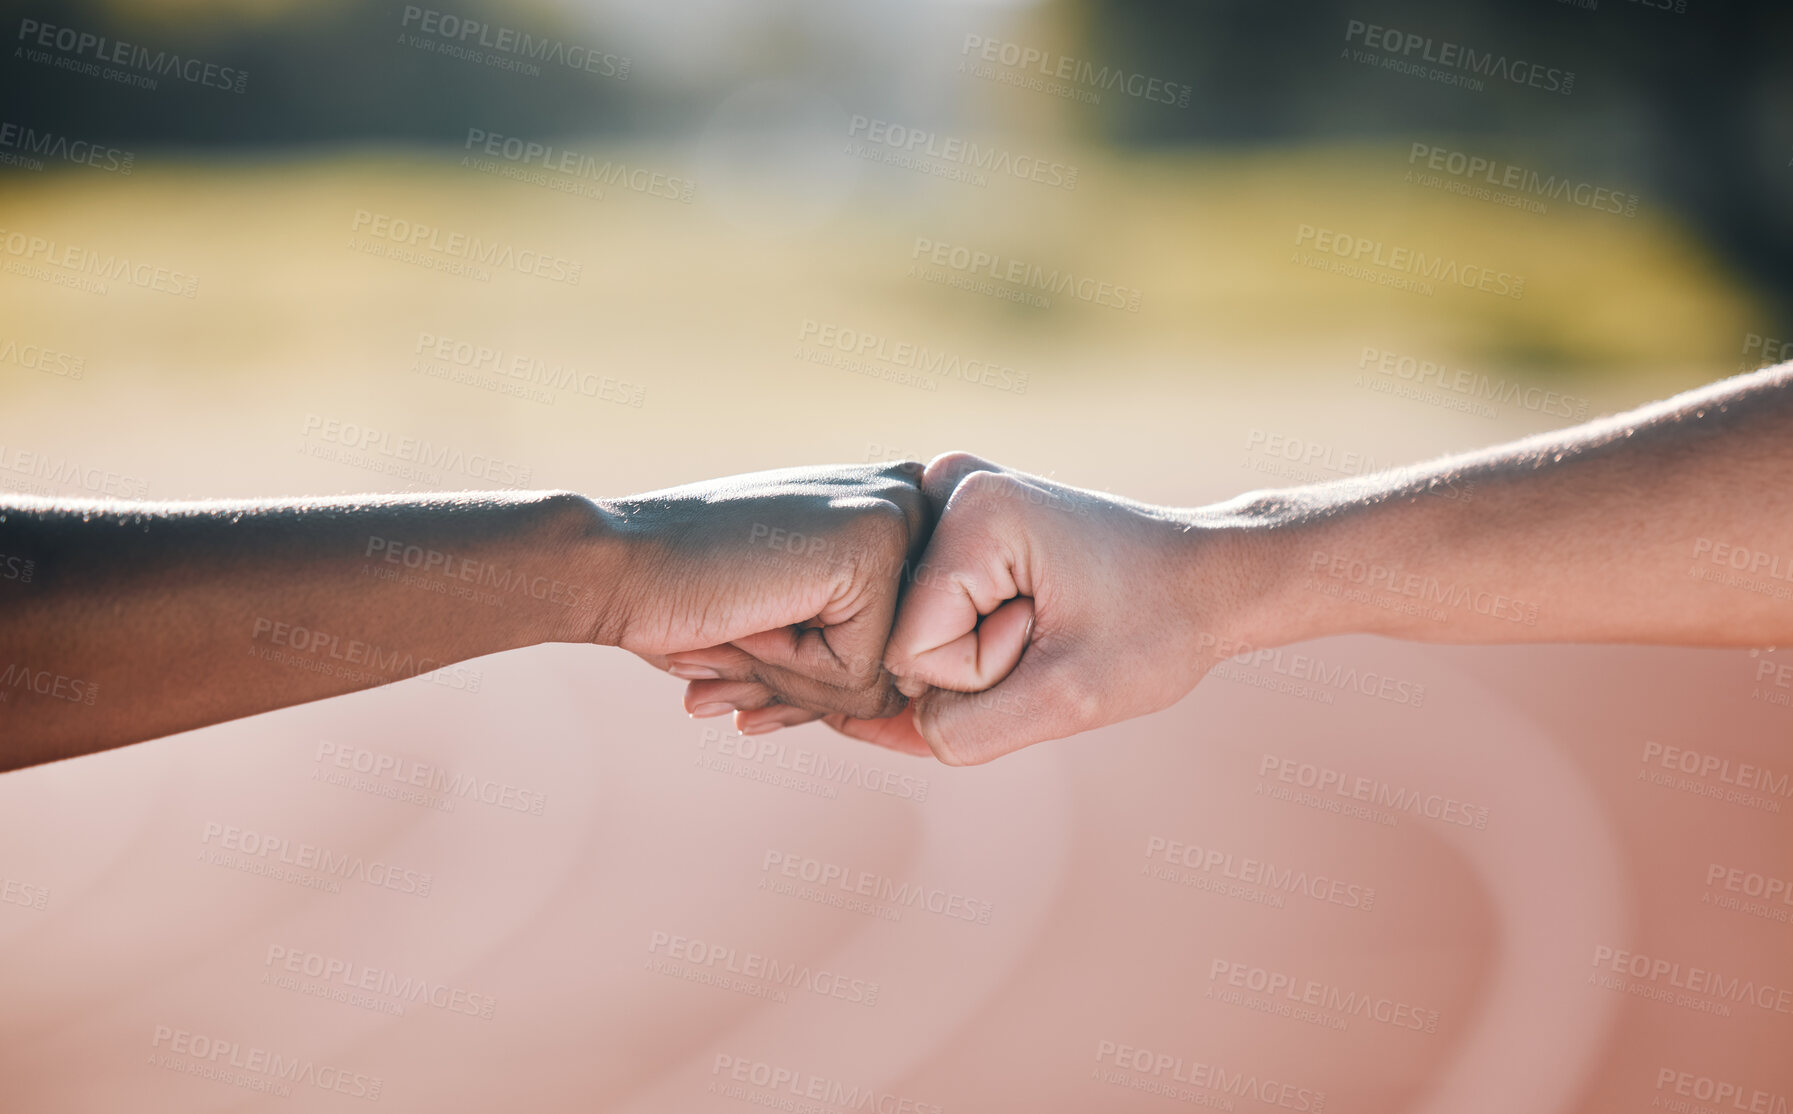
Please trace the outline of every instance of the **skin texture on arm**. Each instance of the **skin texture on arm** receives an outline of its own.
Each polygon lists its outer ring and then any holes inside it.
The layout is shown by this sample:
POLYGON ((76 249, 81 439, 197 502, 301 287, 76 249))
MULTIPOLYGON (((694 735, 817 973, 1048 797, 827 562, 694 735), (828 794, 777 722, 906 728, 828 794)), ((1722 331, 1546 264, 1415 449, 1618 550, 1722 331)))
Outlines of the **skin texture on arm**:
POLYGON ((1377 476, 1248 497, 1195 513, 1198 524, 1222 528, 1237 521, 1277 539, 1276 603, 1259 635, 1273 643, 1357 631, 1431 642, 1617 642, 1741 648, 1769 644, 1793 637, 1793 605, 1697 574, 1745 571, 1793 562, 1793 364, 1713 384, 1639 409, 1506 445, 1377 476), (1369 600, 1345 598, 1342 585, 1372 586, 1369 600))
POLYGON ((78 755, 432 672, 454 688, 470 683, 453 665, 470 658, 550 641, 620 645, 667 669, 675 652, 733 642, 771 701, 798 700, 819 710, 886 716, 904 703, 878 665, 895 608, 903 561, 925 540, 929 515, 910 472, 861 465, 758 473, 609 501, 560 492, 170 504, 138 504, 19 499, 0 503, 0 555, 31 576, 0 581, 0 770, 78 755))
POLYGON ((1336 634, 1369 633, 1429 642, 1624 642, 1743 648, 1793 640, 1793 603, 1735 583, 1735 576, 1793 578, 1793 366, 1784 365, 1711 385, 1628 413, 1425 465, 1345 481, 1244 495, 1224 503, 1188 510, 1151 507, 1013 472, 962 453, 936 458, 924 473, 923 488, 941 510, 933 541, 898 617, 886 660, 914 704, 902 716, 867 722, 834 715, 828 722, 851 735, 955 764, 983 762, 1024 746, 1157 710, 1179 699, 1217 662, 1248 651, 1336 634))

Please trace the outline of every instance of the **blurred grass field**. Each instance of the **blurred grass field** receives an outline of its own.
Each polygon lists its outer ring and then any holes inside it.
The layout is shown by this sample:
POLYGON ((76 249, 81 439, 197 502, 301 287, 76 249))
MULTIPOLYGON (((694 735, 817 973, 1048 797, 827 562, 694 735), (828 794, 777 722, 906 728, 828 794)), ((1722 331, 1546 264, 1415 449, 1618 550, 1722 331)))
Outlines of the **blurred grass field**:
POLYGON ((1557 203, 1537 215, 1410 184, 1404 144, 1153 157, 1087 148, 1065 157, 1082 168, 1072 192, 1004 178, 980 188, 840 155, 754 178, 712 152, 675 147, 605 151, 602 156, 688 175, 697 183, 691 204, 612 187, 600 201, 473 171, 442 149, 302 152, 251 160, 144 160, 132 174, 19 172, 0 180, 4 229, 199 276, 192 300, 117 282, 95 295, 16 273, 0 274, 0 335, 81 356, 81 381, 18 366, 0 366, 0 442, 140 474, 156 498, 405 489, 402 479, 298 452, 307 419, 324 418, 452 444, 527 465, 530 483, 611 494, 746 468, 969 448, 1068 480, 1176 501, 1223 496, 1255 484, 1237 460, 1251 428, 1358 450, 1379 461, 1415 459, 1565 423, 1518 407, 1484 417, 1368 391, 1356 380, 1364 348, 1393 351, 1523 384, 1544 384, 1612 409, 1737 371, 1742 337, 1762 329, 1763 312, 1668 214, 1646 197, 1634 219, 1557 203), (1306 268, 1292 259, 1301 225, 1335 229, 1527 276, 1522 299, 1451 287, 1423 295, 1306 268), (929 392, 794 358, 804 322, 826 323, 1026 370, 1024 395, 952 380, 929 392), (581 262, 577 286, 501 270, 479 282, 351 249, 357 212, 381 214, 581 262), (1057 298, 1045 309, 925 281, 913 275, 917 239, 960 245, 1140 290, 1137 313, 1057 298), (412 371, 422 335, 455 338, 642 387, 639 408, 561 390, 547 405, 412 371))

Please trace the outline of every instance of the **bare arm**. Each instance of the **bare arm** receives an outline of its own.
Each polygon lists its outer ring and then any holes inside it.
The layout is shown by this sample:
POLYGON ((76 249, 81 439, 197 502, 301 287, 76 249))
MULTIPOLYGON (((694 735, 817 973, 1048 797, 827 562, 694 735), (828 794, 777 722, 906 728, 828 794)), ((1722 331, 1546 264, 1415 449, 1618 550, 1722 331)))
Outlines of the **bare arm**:
POLYGON ((941 520, 891 637, 888 664, 915 703, 912 716, 868 723, 837 717, 829 722, 852 735, 955 763, 982 762, 1020 747, 1156 710, 1178 700, 1220 659, 1315 637, 1362 632, 1433 642, 1643 642, 1742 647, 1793 641, 1793 364, 1717 383, 1625 414, 1434 463, 1351 480, 1248 495, 1194 510, 1148 506, 1014 472, 963 453, 931 462, 922 483, 941 520))
POLYGON ((793 696, 822 712, 858 703, 869 714, 902 704, 878 668, 903 560, 925 535, 926 510, 912 479, 895 467, 847 466, 762 473, 617 500, 596 501, 568 493, 489 494, 227 503, 135 504, 18 499, 0 503, 0 770, 81 754, 424 674, 452 689, 477 690, 478 671, 456 664, 486 654, 550 641, 618 644, 686 676, 669 654, 741 640, 738 654, 769 688, 768 704, 793 696))
MULTIPOLYGON (((621 554, 598 508, 572 495, 484 495, 453 498, 135 505, 17 501, 0 516, 0 552, 32 561, 31 582, 7 582, 0 632, 0 718, 8 767, 76 754, 404 679, 475 657, 545 641, 585 641, 603 625, 621 554)), ((464 689, 474 673, 450 669, 439 678, 464 689)))
POLYGON ((1793 640, 1793 393, 1793 365, 1719 382, 1636 410, 1495 448, 1381 475, 1242 498, 1192 515, 1204 527, 1240 526, 1263 539, 1268 568, 1253 636, 1270 645, 1333 633, 1366 632, 1436 642, 1639 642, 1744 647, 1793 640))

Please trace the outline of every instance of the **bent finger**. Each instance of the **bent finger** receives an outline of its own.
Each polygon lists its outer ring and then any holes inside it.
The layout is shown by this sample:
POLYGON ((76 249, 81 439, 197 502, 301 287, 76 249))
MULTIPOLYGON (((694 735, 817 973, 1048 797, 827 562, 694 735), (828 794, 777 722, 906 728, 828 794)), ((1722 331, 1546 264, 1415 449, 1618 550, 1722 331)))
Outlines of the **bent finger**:
POLYGON ((891 750, 919 757, 932 757, 933 751, 916 729, 912 706, 895 716, 872 719, 859 719, 837 715, 823 717, 827 725, 841 734, 891 750))
POLYGON ((682 700, 687 713, 696 718, 709 718, 724 715, 736 711, 763 708, 779 702, 776 694, 766 685, 753 681, 702 680, 689 682, 682 700))
POLYGON ((911 684, 918 681, 928 686, 962 692, 977 692, 990 688, 1007 677, 1021 659, 1031 634, 1034 620, 1034 602, 1030 597, 1020 596, 1004 602, 982 618, 974 629, 946 644, 920 653, 911 659, 906 676, 911 684))
POLYGON ((735 729, 745 735, 755 735, 814 721, 823 717, 822 713, 786 704, 775 704, 756 709, 736 711, 734 718, 735 729))

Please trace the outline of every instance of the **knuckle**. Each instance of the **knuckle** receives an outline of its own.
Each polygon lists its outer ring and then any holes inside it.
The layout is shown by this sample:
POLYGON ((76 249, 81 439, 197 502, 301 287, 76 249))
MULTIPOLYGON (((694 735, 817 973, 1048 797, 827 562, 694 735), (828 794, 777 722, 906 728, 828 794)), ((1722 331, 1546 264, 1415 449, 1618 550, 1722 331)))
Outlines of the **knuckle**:
POLYGON ((892 482, 888 485, 893 488, 906 488, 912 490, 919 490, 920 481, 927 467, 925 463, 912 460, 900 460, 888 464, 883 470, 883 475, 892 482))
POLYGON ((907 553, 910 530, 909 514, 896 502, 881 499, 856 512, 848 528, 850 539, 856 555, 873 558, 886 563, 893 554, 907 553))
POLYGON ((961 478, 949 501, 948 510, 974 508, 981 516, 1013 505, 1018 481, 1008 474, 988 471, 974 471, 961 478))
POLYGON ((806 700, 791 702, 802 704, 811 710, 865 720, 886 718, 899 713, 906 704, 906 698, 883 678, 871 684, 851 686, 831 686, 824 691, 809 691, 806 700))
POLYGON ((874 685, 891 683, 891 677, 886 673, 881 655, 850 654, 838 658, 841 670, 848 684, 862 688, 868 688, 874 685))
POLYGON ((751 688, 741 692, 728 700, 739 710, 757 710, 783 702, 773 686, 755 682, 751 688))
POLYGON ((903 483, 892 485, 880 494, 901 512, 912 529, 926 521, 929 515, 929 505, 926 497, 918 483, 903 483))
POLYGON ((907 706, 908 698, 889 683, 881 683, 863 698, 863 709, 855 718, 882 719, 897 715, 907 706))
POLYGON ((988 462, 975 454, 961 450, 952 450, 935 456, 925 467, 924 472, 929 476, 948 475, 988 467, 988 462))
POLYGON ((890 674, 894 682, 900 683, 908 679, 914 668, 916 654, 910 646, 893 636, 884 648, 881 666, 884 671, 890 674))

